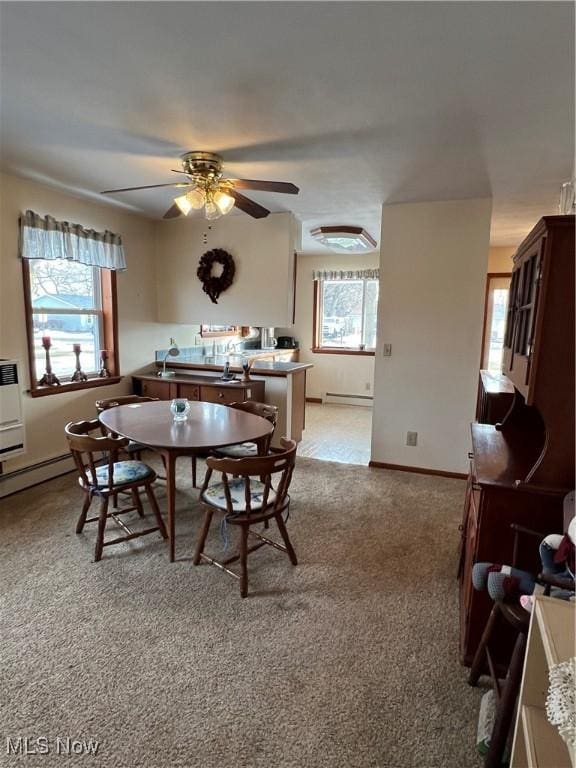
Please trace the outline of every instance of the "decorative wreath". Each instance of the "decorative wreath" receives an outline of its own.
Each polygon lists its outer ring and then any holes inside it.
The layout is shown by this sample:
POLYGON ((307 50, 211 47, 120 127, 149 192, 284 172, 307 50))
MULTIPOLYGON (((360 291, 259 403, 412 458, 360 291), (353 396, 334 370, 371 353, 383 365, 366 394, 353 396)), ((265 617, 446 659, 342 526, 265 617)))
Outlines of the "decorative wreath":
POLYGON ((222 249, 213 249, 202 255, 197 271, 197 275, 203 285, 203 290, 210 298, 213 303, 218 303, 217 299, 221 293, 227 289, 232 285, 235 273, 235 265, 232 255, 222 249), (215 263, 221 264, 223 268, 222 272, 218 277, 212 274, 213 267, 215 263))

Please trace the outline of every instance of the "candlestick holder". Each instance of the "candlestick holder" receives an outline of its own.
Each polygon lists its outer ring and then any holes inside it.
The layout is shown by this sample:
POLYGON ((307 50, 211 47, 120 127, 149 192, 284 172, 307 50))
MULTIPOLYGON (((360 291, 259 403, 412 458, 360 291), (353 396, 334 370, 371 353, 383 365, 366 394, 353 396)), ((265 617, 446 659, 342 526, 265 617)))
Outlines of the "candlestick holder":
POLYGON ((56 386, 60 385, 60 381, 52 371, 50 356, 51 338, 47 336, 42 337, 42 345, 45 351, 45 373, 37 384, 40 386, 56 386))
POLYGON ((73 351, 76 357, 76 364, 75 371, 71 378, 71 382, 82 382, 87 381, 88 378, 86 374, 82 371, 80 363, 80 357, 81 349, 80 344, 73 344, 73 351))
POLYGON ((103 378, 107 378, 111 377, 110 372, 107 367, 108 354, 107 350, 101 350, 100 354, 101 364, 99 373, 99 377, 103 378))

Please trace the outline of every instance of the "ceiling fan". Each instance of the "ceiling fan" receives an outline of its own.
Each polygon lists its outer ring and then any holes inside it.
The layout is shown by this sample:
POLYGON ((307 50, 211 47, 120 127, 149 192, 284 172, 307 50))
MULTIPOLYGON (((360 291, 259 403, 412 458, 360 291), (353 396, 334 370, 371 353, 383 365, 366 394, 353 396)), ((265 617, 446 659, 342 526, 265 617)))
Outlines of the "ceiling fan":
POLYGON ((204 209, 205 219, 212 220, 226 214, 235 206, 254 218, 263 218, 269 215, 269 210, 239 192, 238 189, 248 189, 289 194, 298 194, 299 188, 292 183, 258 180, 223 178, 223 159, 219 154, 201 151, 186 152, 181 158, 183 170, 171 169, 187 177, 186 181, 108 190, 100 194, 111 194, 138 190, 164 187, 187 188, 187 192, 175 198, 173 204, 164 215, 164 219, 176 218, 182 214, 187 215, 193 210, 204 209))

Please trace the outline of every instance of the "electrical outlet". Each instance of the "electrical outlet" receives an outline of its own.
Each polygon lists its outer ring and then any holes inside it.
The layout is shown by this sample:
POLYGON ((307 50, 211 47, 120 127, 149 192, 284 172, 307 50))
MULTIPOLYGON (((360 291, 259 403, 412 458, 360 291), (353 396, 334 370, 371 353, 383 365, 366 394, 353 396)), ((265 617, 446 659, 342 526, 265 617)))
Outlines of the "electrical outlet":
POLYGON ((408 431, 407 434, 406 445, 409 446, 417 446, 417 443, 418 433, 413 431, 408 431))
POLYGON ((387 343, 383 344, 383 356, 392 356, 392 346, 393 345, 387 343))
POLYGON ((366 391, 370 391, 371 389, 371 384, 370 382, 366 382, 365 385, 365 389, 366 391))

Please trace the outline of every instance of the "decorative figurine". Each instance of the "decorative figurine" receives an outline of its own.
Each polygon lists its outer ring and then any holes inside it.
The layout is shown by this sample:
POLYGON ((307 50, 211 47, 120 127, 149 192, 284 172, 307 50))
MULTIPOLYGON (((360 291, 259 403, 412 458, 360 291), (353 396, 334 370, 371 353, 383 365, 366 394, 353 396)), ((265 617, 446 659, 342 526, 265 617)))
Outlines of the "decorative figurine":
POLYGON ((45 351, 45 355, 46 359, 45 364, 45 373, 38 383, 41 386, 55 386, 60 385, 60 381, 52 371, 49 351, 51 346, 51 340, 50 336, 42 336, 42 345, 45 351))
POLYGON ((99 377, 103 378, 107 378, 111 376, 111 375, 107 367, 108 354, 107 350, 101 350, 100 353, 101 365, 99 373, 99 377))
POLYGON ((88 377, 81 369, 80 361, 81 345, 76 342, 73 346, 73 351, 76 356, 76 366, 75 371, 71 378, 71 382, 82 382, 87 381, 88 377))
POLYGON ((252 362, 250 361, 246 361, 242 363, 243 374, 242 378, 242 382, 247 382, 251 381, 250 372, 252 366, 252 362))

